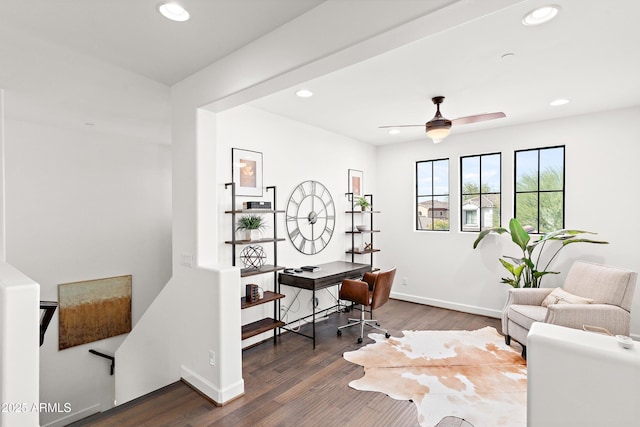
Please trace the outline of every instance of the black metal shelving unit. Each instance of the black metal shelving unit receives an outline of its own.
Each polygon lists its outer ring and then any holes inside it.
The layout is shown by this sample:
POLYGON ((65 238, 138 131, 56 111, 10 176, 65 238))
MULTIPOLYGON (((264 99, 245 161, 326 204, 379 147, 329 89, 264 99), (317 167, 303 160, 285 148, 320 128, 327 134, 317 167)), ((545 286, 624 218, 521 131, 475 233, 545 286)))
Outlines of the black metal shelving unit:
POLYGON ((268 331, 274 330, 274 345, 277 341, 278 329, 284 325, 279 316, 279 300, 285 296, 279 292, 279 287, 277 279, 278 272, 285 268, 277 264, 278 243, 286 239, 277 237, 277 215, 285 212, 277 209, 276 202, 276 186, 268 186, 265 190, 272 192, 272 209, 236 209, 236 196, 235 183, 225 183, 225 189, 231 188, 231 209, 224 212, 231 215, 232 221, 231 239, 224 243, 232 245, 232 265, 236 266, 237 253, 236 248, 242 245, 273 243, 273 264, 266 264, 257 269, 253 268, 241 270, 241 277, 248 277, 262 274, 273 273, 274 291, 264 291, 264 297, 256 302, 248 302, 242 296, 240 308, 245 309, 272 302, 274 306, 274 313, 273 318, 265 318, 242 326, 241 336, 243 340, 268 331), (254 240, 240 240, 236 238, 235 227, 237 214, 261 214, 272 215, 273 223, 273 233, 271 237, 254 240))

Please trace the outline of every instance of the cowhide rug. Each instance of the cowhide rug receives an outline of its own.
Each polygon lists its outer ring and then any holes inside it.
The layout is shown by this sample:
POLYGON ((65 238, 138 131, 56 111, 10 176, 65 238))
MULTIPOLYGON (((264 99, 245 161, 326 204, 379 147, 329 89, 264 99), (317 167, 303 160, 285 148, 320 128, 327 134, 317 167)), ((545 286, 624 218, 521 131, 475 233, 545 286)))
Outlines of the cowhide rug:
POLYGON ((452 416, 462 418, 476 427, 509 427, 526 426, 526 363, 517 352, 504 344, 504 339, 492 326, 474 331, 403 331, 404 337, 385 339, 383 335, 375 333, 368 335, 377 342, 343 355, 346 360, 364 366, 365 376, 348 384, 356 390, 382 392, 395 399, 413 401, 417 407, 420 426, 432 427, 445 417, 452 416))

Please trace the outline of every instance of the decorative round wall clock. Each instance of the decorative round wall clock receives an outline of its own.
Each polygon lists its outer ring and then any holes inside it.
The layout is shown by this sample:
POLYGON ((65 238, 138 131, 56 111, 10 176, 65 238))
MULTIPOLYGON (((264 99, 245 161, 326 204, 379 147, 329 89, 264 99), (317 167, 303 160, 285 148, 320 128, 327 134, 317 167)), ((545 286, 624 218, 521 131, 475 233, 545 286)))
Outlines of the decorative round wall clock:
POLYGON ((298 251, 305 254, 315 254, 323 250, 331 239, 335 225, 335 207, 331 194, 325 186, 317 181, 310 180, 300 183, 291 193, 286 210, 286 225, 289 238, 298 251))

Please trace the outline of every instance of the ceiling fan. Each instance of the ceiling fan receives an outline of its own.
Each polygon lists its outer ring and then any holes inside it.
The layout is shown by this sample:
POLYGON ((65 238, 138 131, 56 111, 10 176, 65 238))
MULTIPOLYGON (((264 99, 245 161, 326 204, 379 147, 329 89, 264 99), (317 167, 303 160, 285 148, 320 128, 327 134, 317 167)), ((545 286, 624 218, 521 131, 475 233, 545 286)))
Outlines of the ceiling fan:
POLYGON ((381 126, 378 128, 392 128, 409 127, 424 126, 427 134, 433 141, 434 143, 438 143, 448 136, 452 125, 456 125, 467 124, 507 117, 503 112, 487 113, 463 117, 451 120, 447 119, 440 114, 440 104, 444 102, 445 96, 437 96, 432 98, 432 102, 436 105, 437 109, 435 116, 430 120, 424 124, 418 125, 409 125, 381 126))

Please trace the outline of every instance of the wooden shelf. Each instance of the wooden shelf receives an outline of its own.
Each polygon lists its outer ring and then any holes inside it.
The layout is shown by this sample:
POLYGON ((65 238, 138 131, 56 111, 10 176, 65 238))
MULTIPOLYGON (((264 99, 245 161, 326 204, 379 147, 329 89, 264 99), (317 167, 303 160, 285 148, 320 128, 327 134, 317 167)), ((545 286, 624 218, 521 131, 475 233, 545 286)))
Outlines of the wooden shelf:
POLYGON ((281 321, 275 320, 271 318, 265 318, 258 321, 247 324, 242 326, 242 336, 241 336, 243 340, 254 336, 277 328, 285 326, 285 323, 281 321))
POLYGON ((261 274, 278 271, 284 270, 285 266, 277 266, 266 264, 268 265, 264 265, 258 269, 241 269, 241 277, 248 277, 261 274))
POLYGON ((379 230, 365 230, 361 231, 357 230, 352 230, 354 231, 346 231, 347 234, 360 234, 373 233, 377 233, 381 231, 379 230))
POLYGON ((249 240, 241 240, 229 241, 225 241, 225 244, 244 245, 266 243, 285 241, 285 239, 283 238, 263 238, 265 239, 249 240))
POLYGON ((379 213, 382 211, 373 211, 367 210, 363 211, 359 210, 355 210, 353 211, 346 211, 344 212, 348 214, 355 213, 359 213, 368 214, 379 213))
POLYGON ((346 253, 349 254, 369 254, 381 251, 378 249, 373 249, 371 250, 362 251, 358 250, 347 250, 346 253))
POLYGON ((286 296, 282 294, 269 291, 264 291, 264 297, 255 302, 247 302, 245 297, 241 297, 241 309, 244 309, 271 302, 273 302, 286 296))

